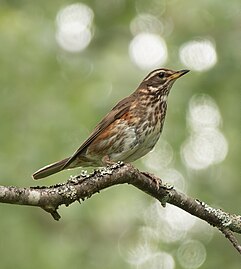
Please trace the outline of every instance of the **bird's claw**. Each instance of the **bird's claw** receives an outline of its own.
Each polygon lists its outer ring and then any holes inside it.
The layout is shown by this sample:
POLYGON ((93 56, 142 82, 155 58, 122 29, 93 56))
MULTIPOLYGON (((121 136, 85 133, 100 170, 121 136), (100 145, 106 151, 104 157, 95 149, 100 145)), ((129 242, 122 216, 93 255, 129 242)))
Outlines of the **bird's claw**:
POLYGON ((142 174, 143 174, 150 179, 151 182, 154 182, 155 185, 157 190, 159 190, 160 187, 162 187, 162 183, 161 179, 156 176, 155 175, 148 172, 142 172, 142 174))

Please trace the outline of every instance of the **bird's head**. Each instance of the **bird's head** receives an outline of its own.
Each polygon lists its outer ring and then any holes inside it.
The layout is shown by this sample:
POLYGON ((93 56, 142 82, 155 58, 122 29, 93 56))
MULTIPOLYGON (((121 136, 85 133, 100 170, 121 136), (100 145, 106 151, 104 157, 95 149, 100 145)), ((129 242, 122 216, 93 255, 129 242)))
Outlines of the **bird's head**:
POLYGON ((168 69, 164 68, 160 68, 153 71, 148 74, 141 83, 139 87, 139 89, 143 89, 147 90, 151 94, 160 94, 160 95, 164 94, 168 94, 171 88, 171 87, 176 80, 185 74, 189 72, 189 70, 185 70, 175 71, 168 69))

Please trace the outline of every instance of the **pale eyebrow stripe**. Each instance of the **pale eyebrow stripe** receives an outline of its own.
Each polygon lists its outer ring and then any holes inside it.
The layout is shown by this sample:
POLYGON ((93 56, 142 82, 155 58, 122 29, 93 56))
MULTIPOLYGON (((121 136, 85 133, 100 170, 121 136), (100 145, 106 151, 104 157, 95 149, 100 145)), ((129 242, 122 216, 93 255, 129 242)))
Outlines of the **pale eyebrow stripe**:
POLYGON ((147 76, 144 80, 145 81, 149 80, 149 79, 157 74, 163 70, 160 69, 155 71, 154 71, 147 76))

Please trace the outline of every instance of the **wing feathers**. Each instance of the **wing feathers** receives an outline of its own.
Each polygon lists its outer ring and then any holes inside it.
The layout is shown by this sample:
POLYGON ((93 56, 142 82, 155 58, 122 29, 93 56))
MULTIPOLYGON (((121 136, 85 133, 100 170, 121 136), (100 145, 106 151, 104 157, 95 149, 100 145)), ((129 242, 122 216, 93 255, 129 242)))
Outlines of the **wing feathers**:
POLYGON ((135 98, 135 93, 134 93, 128 97, 125 98, 118 103, 103 119, 95 128, 88 138, 74 153, 64 165, 62 168, 63 169, 67 168, 73 160, 75 160, 77 156, 87 149, 87 148, 94 139, 101 133, 111 124, 117 119, 118 119, 124 114, 128 111, 132 103, 135 98))

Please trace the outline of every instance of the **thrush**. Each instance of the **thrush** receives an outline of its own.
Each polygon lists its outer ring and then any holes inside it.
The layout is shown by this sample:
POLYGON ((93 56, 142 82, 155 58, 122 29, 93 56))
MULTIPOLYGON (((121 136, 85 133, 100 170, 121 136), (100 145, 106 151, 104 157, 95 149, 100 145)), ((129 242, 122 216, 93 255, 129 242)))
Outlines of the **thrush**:
POLYGON ((103 118, 90 135, 74 153, 72 156, 46 166, 40 169, 33 174, 33 179, 40 179, 64 170, 79 167, 88 167, 90 166, 99 167, 119 161, 128 162, 132 162, 140 158, 150 152, 157 142, 162 131, 167 108, 167 99, 171 88, 174 82, 190 70, 185 70, 175 71, 163 68, 152 71, 148 74, 133 93, 116 104, 112 110, 103 118))

